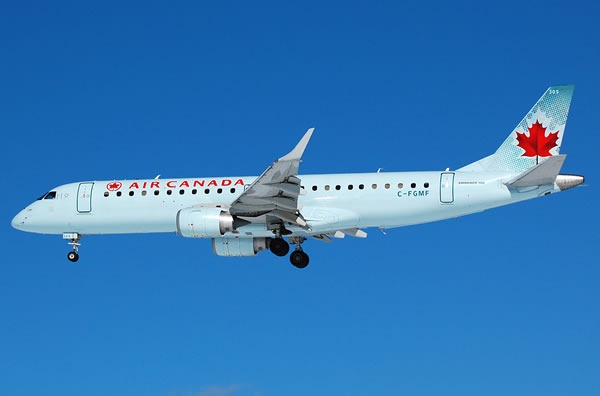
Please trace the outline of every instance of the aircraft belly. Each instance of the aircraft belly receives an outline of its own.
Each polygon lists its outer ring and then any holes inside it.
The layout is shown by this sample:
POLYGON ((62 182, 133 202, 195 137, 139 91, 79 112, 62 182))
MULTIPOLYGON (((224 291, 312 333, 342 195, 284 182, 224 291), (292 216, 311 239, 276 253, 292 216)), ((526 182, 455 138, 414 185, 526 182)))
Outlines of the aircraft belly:
POLYGON ((72 217, 71 230, 85 234, 109 234, 144 233, 175 232, 176 228, 175 220, 177 212, 179 208, 160 205, 141 205, 117 203, 111 203, 110 205, 100 202, 93 209, 91 213, 81 214, 76 214, 72 217))
MULTIPOLYGON (((432 188, 431 192, 425 196, 407 197, 400 197, 396 194, 391 194, 375 200, 366 200, 362 201, 337 199, 327 201, 327 205, 338 210, 347 210, 355 212, 359 220, 356 226, 360 228, 378 227, 383 228, 392 228, 453 218, 460 216, 511 203, 516 199, 502 183, 491 183, 475 187, 466 187, 458 186, 455 190, 455 200, 451 203, 445 203, 441 202, 438 188, 432 188)), ((336 225, 334 220, 331 225, 336 225)), ((313 202, 307 202, 308 206, 313 202)))

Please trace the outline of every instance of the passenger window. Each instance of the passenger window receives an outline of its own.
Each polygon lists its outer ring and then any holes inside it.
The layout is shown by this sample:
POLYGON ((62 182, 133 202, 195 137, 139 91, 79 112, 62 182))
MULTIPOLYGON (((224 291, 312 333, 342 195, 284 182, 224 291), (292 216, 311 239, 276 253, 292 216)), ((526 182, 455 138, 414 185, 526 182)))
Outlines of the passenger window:
POLYGON ((340 190, 341 188, 341 186, 340 185, 336 185, 335 188, 336 190, 340 190))
POLYGON ((416 183, 411 183, 411 188, 416 188, 416 183))
POLYGON ((353 190, 353 185, 351 184, 349 185, 348 186, 348 190, 353 190))
POLYGON ((315 185, 313 185, 312 188, 313 191, 317 191, 317 186, 315 185))
POLYGON ((147 191, 145 190, 143 190, 141 194, 142 196, 146 196, 147 195, 147 191))
POLYGON ((155 196, 158 196, 159 194, 159 190, 155 190, 154 193, 155 196))
POLYGON ((390 183, 386 183, 385 185, 385 189, 389 189, 390 187, 390 183))
POLYGON ((179 192, 180 195, 182 195, 186 192, 185 191, 184 189, 180 189, 179 192))
POLYGON ((193 189, 192 192, 193 195, 197 194, 197 189, 193 189))
POLYGON ((424 185, 425 188, 429 188, 429 183, 427 182, 425 182, 424 185))
POLYGON ((134 191, 130 191, 129 194, 129 196, 134 196, 134 191))
POLYGON ((119 197, 123 194, 122 193, 121 191, 117 191, 116 195, 119 197))
POLYGON ((364 184, 360 184, 359 187, 360 190, 363 190, 364 188, 364 184))
POLYGON ((329 185, 325 185, 324 187, 325 191, 329 191, 330 190, 330 186, 329 185))
POLYGON ((231 188, 230 190, 230 194, 231 192, 232 194, 236 192, 236 188, 231 188))
POLYGON ((398 183, 398 189, 402 189, 403 187, 403 183, 398 183))
POLYGON ((217 191, 218 194, 221 194, 223 190, 221 189, 223 188, 218 188, 217 191))
POLYGON ((204 190, 205 195, 206 194, 209 194, 210 192, 210 188, 209 190, 208 188, 204 190))
POLYGON ((105 192, 104 193, 104 197, 108 197, 109 196, 109 192, 107 191, 105 192))
POLYGON ((372 189, 377 189, 377 184, 372 184, 372 189))
POLYGON ((171 195, 172 194, 172 190, 167 190, 167 195, 171 195))

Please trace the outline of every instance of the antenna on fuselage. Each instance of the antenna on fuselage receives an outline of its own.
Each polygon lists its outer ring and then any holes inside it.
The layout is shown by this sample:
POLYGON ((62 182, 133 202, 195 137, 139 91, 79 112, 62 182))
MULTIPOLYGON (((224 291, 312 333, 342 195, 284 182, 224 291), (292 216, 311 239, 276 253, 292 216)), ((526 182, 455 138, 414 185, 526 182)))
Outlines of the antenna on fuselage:
POLYGON ((378 168, 377 173, 380 173, 383 168, 378 168))
POLYGON ((159 174, 153 179, 155 180, 159 179, 161 175, 159 174))

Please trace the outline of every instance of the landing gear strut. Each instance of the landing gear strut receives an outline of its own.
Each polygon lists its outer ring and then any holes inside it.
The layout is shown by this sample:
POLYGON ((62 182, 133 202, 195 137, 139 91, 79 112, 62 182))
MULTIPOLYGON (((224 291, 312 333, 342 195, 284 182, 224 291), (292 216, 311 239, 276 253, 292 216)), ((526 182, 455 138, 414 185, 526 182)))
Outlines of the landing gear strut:
POLYGON ((66 233, 64 234, 63 235, 63 239, 67 239, 71 241, 67 243, 72 247, 73 251, 69 252, 67 255, 68 260, 72 262, 77 262, 79 258, 78 249, 80 245, 81 234, 77 233, 66 233))
POLYGON ((302 269, 307 267, 309 263, 309 256, 302 250, 301 244, 305 241, 305 237, 291 237, 289 242, 296 244, 296 248, 294 252, 292 252, 290 256, 290 260, 291 264, 297 268, 302 269))
POLYGON ((269 248, 273 254, 281 257, 287 255, 290 249, 290 244, 295 244, 296 246, 295 250, 291 253, 289 258, 292 265, 301 269, 306 268, 309 263, 309 257, 302 249, 301 244, 307 239, 302 236, 289 236, 289 243, 284 240, 283 236, 292 234, 292 232, 286 229, 283 224, 274 224, 271 229, 275 235, 275 237, 270 239, 269 248))

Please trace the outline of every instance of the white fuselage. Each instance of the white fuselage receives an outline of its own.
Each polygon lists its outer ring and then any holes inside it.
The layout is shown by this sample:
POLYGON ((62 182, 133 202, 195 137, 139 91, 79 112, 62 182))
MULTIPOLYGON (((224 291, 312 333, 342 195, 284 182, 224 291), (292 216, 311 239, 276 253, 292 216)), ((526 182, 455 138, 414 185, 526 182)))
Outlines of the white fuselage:
MULTIPOLYGON (((299 208, 310 227, 310 234, 334 232, 338 230, 374 227, 391 228, 452 218, 560 191, 555 183, 519 190, 509 188, 504 184, 510 175, 504 173, 474 172, 438 172, 423 172, 300 175, 303 191, 299 198, 299 208)), ((181 179, 98 181, 66 184, 53 189, 54 195, 35 201, 14 217, 12 225, 19 230, 48 234, 78 233, 83 235, 102 234, 176 232, 176 216, 181 209, 193 207, 220 207, 226 209, 256 177, 232 177, 228 178, 191 178, 181 179)), ((248 237, 266 237, 274 235, 263 222, 255 218, 252 223, 239 228, 233 236, 248 237)), ((306 228, 291 225, 289 229, 295 235, 304 236, 309 234, 306 228)))

